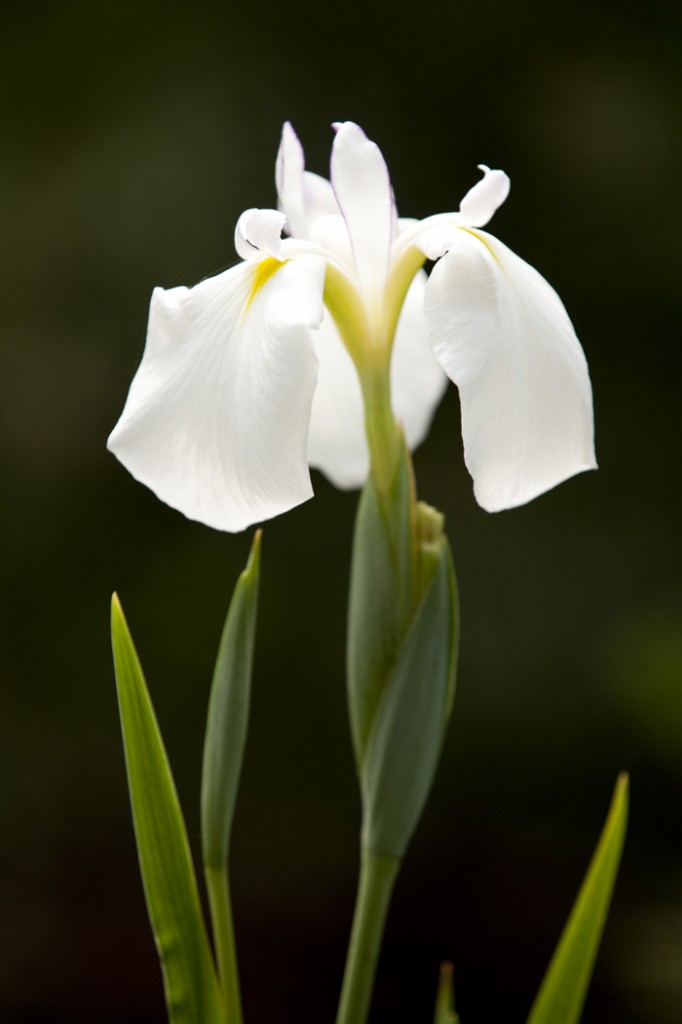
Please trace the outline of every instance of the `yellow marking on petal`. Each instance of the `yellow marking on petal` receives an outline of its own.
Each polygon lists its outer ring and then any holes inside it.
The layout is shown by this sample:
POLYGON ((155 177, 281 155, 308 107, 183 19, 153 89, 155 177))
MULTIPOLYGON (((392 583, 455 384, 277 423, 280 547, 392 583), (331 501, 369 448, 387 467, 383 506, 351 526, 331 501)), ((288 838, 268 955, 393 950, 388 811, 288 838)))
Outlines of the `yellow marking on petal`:
POLYGON ((243 311, 242 317, 245 317, 252 303, 260 291, 268 281, 288 261, 280 261, 272 257, 267 257, 257 262, 255 266, 250 289, 243 311))

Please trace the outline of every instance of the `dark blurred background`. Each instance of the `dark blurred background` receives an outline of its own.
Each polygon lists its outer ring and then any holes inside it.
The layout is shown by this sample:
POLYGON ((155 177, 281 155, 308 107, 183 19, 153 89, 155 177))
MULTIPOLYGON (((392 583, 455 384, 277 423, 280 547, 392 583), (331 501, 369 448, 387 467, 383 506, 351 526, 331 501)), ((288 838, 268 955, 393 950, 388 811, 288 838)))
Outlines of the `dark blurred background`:
MULTIPOLYGON (((599 472, 578 477, 522 509, 490 517, 476 506, 462 456, 456 391, 452 387, 415 462, 422 496, 445 511, 461 584, 463 627, 458 693, 440 774, 398 885, 376 989, 373 1020, 403 1024, 430 1022, 439 961, 452 958, 463 1024, 523 1021, 597 840, 618 770, 632 772, 631 825, 619 883, 585 1016, 588 1022, 675 1024, 682 1019, 682 653, 678 506, 680 391, 680 6, 666 2, 445 3, 251 4, 76 0, 12 5, 4 11, 0 58, 3 153, 0 165, 2 220, 2 650, 0 780, 0 1021, 106 1024, 165 1021, 161 982, 139 880, 128 804, 108 640, 109 593, 118 589, 136 638, 168 747, 196 850, 202 733, 212 663, 232 585, 247 556, 251 535, 225 536, 185 520, 133 480, 104 449, 142 351, 151 288, 192 283, 234 261, 233 226, 242 209, 274 204, 273 172, 281 122, 291 118, 303 141, 309 168, 326 174, 334 119, 356 119, 384 149, 402 214, 417 216, 456 208, 482 162, 507 169, 514 186, 490 229, 552 281, 570 311, 590 363, 595 395, 599 472)), ((345 711, 343 659, 349 547, 356 499, 315 476, 316 499, 266 526, 252 724, 236 821, 232 873, 246 1020, 305 1024, 333 1020, 355 888, 358 804, 345 711)))

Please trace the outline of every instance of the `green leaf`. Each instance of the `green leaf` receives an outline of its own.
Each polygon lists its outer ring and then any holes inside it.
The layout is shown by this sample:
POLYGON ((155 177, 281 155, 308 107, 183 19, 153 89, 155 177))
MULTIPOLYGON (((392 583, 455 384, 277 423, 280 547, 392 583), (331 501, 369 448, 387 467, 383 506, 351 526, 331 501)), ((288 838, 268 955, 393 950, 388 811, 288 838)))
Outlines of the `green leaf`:
POLYGON ((617 782, 609 813, 596 850, 575 904, 530 1013, 527 1024, 577 1024, 581 1014, 611 899, 622 851, 627 823, 628 805, 628 776, 622 773, 617 782))
POLYGON ((458 643, 458 605, 453 566, 448 541, 442 536, 438 544, 438 560, 432 580, 417 609, 383 690, 361 769, 361 780, 365 809, 364 840, 367 850, 402 858, 420 816, 434 777, 452 700, 458 643))
POLYGON ((222 871, 227 859, 230 833, 247 734, 259 581, 261 532, 257 530, 247 566, 237 582, 223 631, 214 672, 209 707, 204 750, 202 785, 202 839, 204 866, 222 871))
POLYGON ((167 1007, 171 1024, 218 1024, 222 1019, 221 998, 200 904, 186 831, 170 768, 140 665, 118 599, 115 594, 112 601, 112 640, 118 697, 133 818, 145 896, 162 969, 167 1007))
POLYGON ((408 450, 403 446, 403 454, 386 505, 381 499, 371 475, 362 491, 357 513, 353 545, 349 608, 347 658, 348 693, 351 728, 356 764, 360 768, 376 711, 387 682, 387 677, 405 633, 413 608, 413 574, 414 551, 411 467, 408 450))
POLYGON ((204 867, 218 967, 225 1004, 225 1015, 230 1024, 242 1024, 242 1010, 227 865, 232 822, 247 735, 259 581, 261 531, 256 531, 249 561, 236 586, 224 627, 214 672, 209 707, 204 751, 202 785, 202 842, 204 867))

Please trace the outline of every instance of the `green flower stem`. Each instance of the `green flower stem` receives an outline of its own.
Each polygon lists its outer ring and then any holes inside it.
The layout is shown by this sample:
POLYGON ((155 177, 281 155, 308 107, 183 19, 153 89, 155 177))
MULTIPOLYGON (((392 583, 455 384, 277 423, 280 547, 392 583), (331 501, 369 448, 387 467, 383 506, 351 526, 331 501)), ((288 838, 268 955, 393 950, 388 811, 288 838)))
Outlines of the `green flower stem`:
POLYGON ((371 470, 378 493, 386 503, 388 498, 402 452, 401 435, 392 410, 390 391, 390 379, 388 366, 379 366, 362 375, 361 380, 365 410, 365 422, 371 465, 371 470))
POLYGON ((227 1024, 242 1024, 242 1010, 230 894, 226 868, 218 869, 205 866, 205 877, 213 927, 216 958, 223 996, 224 1006, 224 1019, 227 1024))
POLYGON ((393 888, 401 862, 395 858, 363 850, 358 892, 344 977, 336 1024, 364 1024, 367 1019, 384 928, 393 888))

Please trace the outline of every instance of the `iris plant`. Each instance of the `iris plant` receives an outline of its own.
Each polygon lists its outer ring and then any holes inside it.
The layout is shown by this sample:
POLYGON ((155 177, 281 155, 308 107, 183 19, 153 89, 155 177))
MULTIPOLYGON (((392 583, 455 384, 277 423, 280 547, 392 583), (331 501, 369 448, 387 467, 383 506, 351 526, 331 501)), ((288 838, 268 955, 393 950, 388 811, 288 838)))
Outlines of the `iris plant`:
MULTIPOLYGON (((449 377, 459 388, 465 458, 480 506, 492 512, 523 504, 572 475, 594 467, 592 396, 585 358, 565 309, 554 290, 535 270, 483 229, 510 192, 506 173, 488 168, 454 211, 417 220, 399 219, 383 154, 355 123, 336 124, 329 181, 305 170, 303 150, 291 126, 285 123, 275 168, 279 209, 248 209, 238 220, 234 240, 241 263, 192 287, 154 290, 145 351, 109 447, 136 478, 185 515, 218 529, 235 532, 290 509, 312 496, 309 466, 320 468, 339 488, 361 487, 351 561, 346 664, 351 735, 362 803, 359 886, 336 1024, 365 1024, 393 885, 431 787, 453 702, 459 639, 459 594, 442 514, 419 500, 409 452, 424 439, 449 377)), ((208 940, 182 816, 142 673, 117 600, 112 613, 114 652, 133 813, 147 901, 158 945, 171 1024, 241 1024, 242 1014, 227 868, 231 828, 248 722, 260 556, 258 532, 248 566, 237 586, 219 650, 208 713, 202 786, 202 855, 214 944, 208 940)), ((598 853, 528 1024, 577 1024, 612 889, 625 830, 626 782, 621 780, 598 853)), ((447 982, 438 1001, 437 1024, 454 1020, 447 982)))

